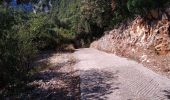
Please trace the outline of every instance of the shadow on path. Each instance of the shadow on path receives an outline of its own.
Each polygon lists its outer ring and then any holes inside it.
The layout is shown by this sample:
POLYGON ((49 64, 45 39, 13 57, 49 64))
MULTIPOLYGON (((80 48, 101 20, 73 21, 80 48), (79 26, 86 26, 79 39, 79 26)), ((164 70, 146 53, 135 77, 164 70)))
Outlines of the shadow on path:
POLYGON ((44 54, 39 56, 41 57, 37 57, 37 61, 33 67, 39 67, 43 69, 43 70, 38 71, 32 75, 28 81, 23 83, 22 85, 18 85, 14 87, 12 87, 8 89, 2 93, 3 95, 1 96, 0 94, 0 100, 44 100, 80 100, 80 90, 79 86, 80 82, 80 77, 77 75, 75 74, 78 72, 73 69, 74 61, 70 60, 71 56, 70 53, 66 54, 66 53, 58 55, 59 54, 56 54, 53 56, 53 53, 42 53, 44 54), (54 57, 53 60, 62 58, 64 60, 57 62, 56 62, 54 66, 50 66, 46 67, 46 62, 47 64, 50 57, 54 57), (45 68, 42 67, 44 67, 45 65, 45 68))
POLYGON ((166 98, 170 100, 170 90, 164 90, 165 94, 165 96, 168 97, 166 98))
POLYGON ((118 75, 117 77, 118 71, 117 71, 114 73, 106 71, 102 71, 93 69, 94 70, 80 71, 81 84, 80 82, 81 92, 81 99, 84 100, 106 100, 108 95, 112 94, 115 90, 119 89, 118 84, 119 86, 118 79, 118 75))
MULTIPOLYGON (((17 87, 12 89, 10 93, 3 98, 7 99, 12 100, 18 99, 25 100, 106 100, 110 94, 111 95, 114 92, 119 89, 119 85, 118 78, 117 73, 118 75, 118 71, 113 72, 97 70, 95 69, 91 69, 86 71, 80 70, 74 70, 73 65, 75 64, 68 61, 67 62, 63 62, 59 63, 56 64, 55 67, 48 68, 44 70, 39 72, 31 77, 31 79, 28 83, 23 86, 17 87)), ((41 56, 39 60, 46 63, 45 61, 52 56, 52 54, 48 55, 48 53, 41 56)))
POLYGON ((80 80, 79 76, 74 75, 75 72, 76 74, 76 71, 74 72, 65 73, 61 72, 50 71, 47 71, 40 73, 35 77, 33 82, 32 82, 27 90, 31 90, 32 91, 27 91, 27 94, 26 92, 24 96, 23 94, 21 98, 25 99, 25 98, 29 99, 40 100, 79 100, 80 96, 79 85, 80 80))

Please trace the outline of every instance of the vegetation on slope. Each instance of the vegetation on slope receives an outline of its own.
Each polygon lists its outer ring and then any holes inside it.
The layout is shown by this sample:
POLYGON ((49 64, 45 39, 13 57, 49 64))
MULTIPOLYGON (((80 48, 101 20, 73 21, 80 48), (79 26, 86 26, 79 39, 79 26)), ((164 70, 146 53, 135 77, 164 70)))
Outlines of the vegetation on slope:
POLYGON ((32 59, 38 51, 51 48, 55 48, 59 45, 72 42, 78 47, 82 47, 87 44, 103 35, 103 32, 110 29, 114 26, 129 18, 132 18, 137 15, 141 15, 146 16, 151 9, 160 9, 164 6, 170 2, 167 0, 148 0, 145 2, 142 0, 52 0, 52 5, 53 5, 49 13, 41 12, 37 13, 37 14, 20 11, 9 7, 5 7, 1 3, 0 10, 0 54, 0 85, 5 85, 9 83, 14 83, 17 81, 23 80, 28 74, 30 69, 30 63, 32 59))

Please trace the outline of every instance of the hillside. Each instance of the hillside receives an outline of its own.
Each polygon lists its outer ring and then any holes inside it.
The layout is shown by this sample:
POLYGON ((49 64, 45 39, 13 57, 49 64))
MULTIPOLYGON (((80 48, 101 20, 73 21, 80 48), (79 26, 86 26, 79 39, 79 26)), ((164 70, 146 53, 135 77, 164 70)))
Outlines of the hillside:
POLYGON ((0 82, 0 99, 5 100, 25 99, 38 100, 121 100, 166 100, 170 99, 170 37, 170 0, 1 0, 0 3, 0 82))
POLYGON ((105 33, 105 35, 100 39, 92 43, 90 47, 95 48, 116 54, 122 56, 136 60, 142 63, 148 67, 154 70, 159 72, 163 72, 170 76, 170 25, 170 9, 168 8, 167 8, 163 10, 165 12, 159 12, 154 11, 150 14, 156 19, 149 19, 143 18, 139 16, 134 19, 136 20, 128 21, 127 21, 123 23, 117 28, 105 33))

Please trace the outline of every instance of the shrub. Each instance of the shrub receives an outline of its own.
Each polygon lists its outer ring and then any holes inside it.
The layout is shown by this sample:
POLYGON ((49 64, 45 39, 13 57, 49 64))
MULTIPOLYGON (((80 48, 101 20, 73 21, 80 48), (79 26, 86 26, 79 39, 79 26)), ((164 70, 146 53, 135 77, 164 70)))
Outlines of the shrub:
POLYGON ((6 9, 1 9, 0 12, 0 34, 1 32, 0 39, 0 80, 0 84, 14 83, 20 80, 29 75, 28 74, 29 70, 31 69, 30 64, 33 58, 39 50, 45 49, 48 48, 54 48, 59 43, 60 39, 61 36, 57 34, 53 28, 58 26, 54 22, 49 19, 50 15, 46 14, 38 14, 26 13, 18 11, 6 9))
POLYGON ((170 2, 170 1, 166 0, 128 0, 127 3, 127 7, 129 11, 135 14, 139 14, 144 16, 149 13, 147 12, 150 11, 152 9, 160 8, 164 6, 166 3, 170 2))
POLYGON ((13 13, 9 11, 1 10, 0 13, 0 34, 1 32, 0 39, 0 57, 1 55, 0 62, 0 84, 4 84, 11 83, 15 82, 27 75, 27 73, 29 69, 29 63, 31 59, 35 54, 37 50, 32 41, 33 41, 33 34, 28 31, 25 27, 27 23, 25 17, 25 16, 20 13, 16 12, 13 13))

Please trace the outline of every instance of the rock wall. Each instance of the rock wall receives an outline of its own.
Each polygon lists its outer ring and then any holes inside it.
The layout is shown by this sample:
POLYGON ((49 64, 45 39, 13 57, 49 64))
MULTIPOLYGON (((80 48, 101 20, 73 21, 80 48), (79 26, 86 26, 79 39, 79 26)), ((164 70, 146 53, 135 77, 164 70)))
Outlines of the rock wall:
MULTIPOLYGON (((169 15, 170 17, 170 12, 169 7, 167 10, 166 8, 165 13, 158 14, 161 16, 159 19, 149 20, 144 19, 140 17, 139 16, 135 18, 135 20, 129 23, 124 23, 117 29, 112 30, 112 31, 107 32, 106 31, 104 36, 98 40, 93 42, 90 47, 109 52, 119 55, 134 59, 145 64, 151 68, 155 70, 160 70, 165 72, 170 73, 170 20, 169 15)), ((155 13, 152 14, 156 15, 155 13)))

